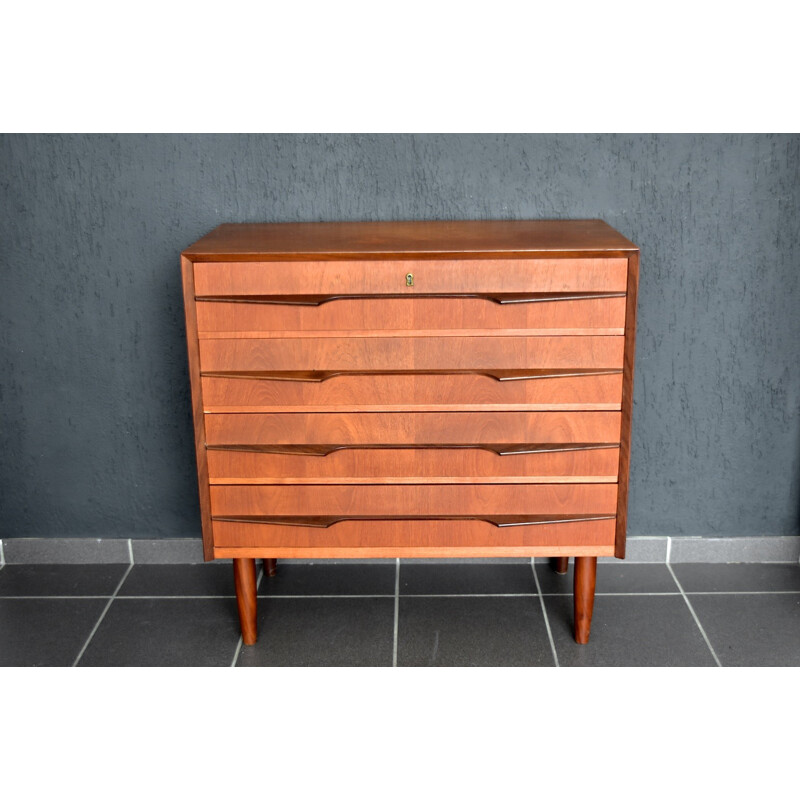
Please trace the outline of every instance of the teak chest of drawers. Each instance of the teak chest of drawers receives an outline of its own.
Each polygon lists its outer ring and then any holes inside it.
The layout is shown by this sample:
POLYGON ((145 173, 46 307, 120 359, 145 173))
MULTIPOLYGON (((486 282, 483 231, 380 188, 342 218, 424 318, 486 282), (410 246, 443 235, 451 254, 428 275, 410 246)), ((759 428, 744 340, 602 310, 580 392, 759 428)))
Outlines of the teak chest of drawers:
POLYGON ((589 641, 597 555, 624 557, 639 249, 601 220, 559 221, 223 224, 181 254, 205 559, 233 558, 243 642, 256 640, 255 558, 262 558, 270 575, 278 558, 549 556, 560 573, 575 556, 575 629, 578 642, 589 641))

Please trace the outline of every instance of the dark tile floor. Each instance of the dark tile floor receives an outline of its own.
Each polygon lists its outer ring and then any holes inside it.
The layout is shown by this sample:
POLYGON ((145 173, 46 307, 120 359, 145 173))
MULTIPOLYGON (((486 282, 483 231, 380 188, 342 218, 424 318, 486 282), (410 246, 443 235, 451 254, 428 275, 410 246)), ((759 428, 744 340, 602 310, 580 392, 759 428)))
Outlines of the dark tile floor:
POLYGON ((0 568, 0 666, 529 666, 800 666, 800 566, 793 564, 599 564, 591 642, 581 647, 572 640, 571 574, 557 577, 544 561, 536 563, 535 578, 530 563, 434 564, 402 561, 377 564, 279 564, 276 578, 259 577, 259 641, 253 647, 242 647, 230 564, 170 565, 8 565, 0 568))

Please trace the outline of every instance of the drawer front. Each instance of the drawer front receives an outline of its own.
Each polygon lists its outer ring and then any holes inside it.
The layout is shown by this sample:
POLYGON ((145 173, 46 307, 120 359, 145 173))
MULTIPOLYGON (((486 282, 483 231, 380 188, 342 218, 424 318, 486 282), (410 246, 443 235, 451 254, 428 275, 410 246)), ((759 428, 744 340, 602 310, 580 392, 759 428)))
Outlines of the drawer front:
POLYGON ((455 297, 435 298, 410 296, 401 298, 344 298, 316 306, 264 303, 200 301, 196 304, 198 328, 201 337, 230 333, 270 332, 272 336, 295 332, 356 331, 363 335, 376 335, 388 331, 463 331, 527 330, 533 332, 561 331, 565 332, 623 335, 625 322, 625 296, 501 304, 484 299, 455 297))
POLYGON ((515 259, 395 261, 364 261, 195 263, 194 268, 195 297, 229 297, 274 300, 289 298, 302 299, 308 302, 324 302, 332 297, 351 296, 471 295, 490 296, 558 292, 625 293, 627 281, 627 258, 565 259, 515 259))
POLYGON ((268 447, 278 445, 415 445, 426 446, 448 444, 503 444, 520 445, 581 443, 616 444, 620 441, 621 414, 617 412, 595 411, 589 412, 443 412, 341 413, 205 414, 206 441, 208 446, 231 445, 258 445, 268 447))
POLYGON ((204 339, 199 342, 201 375, 210 375, 316 380, 325 379, 336 373, 372 373, 429 371, 449 373, 455 370, 475 371, 492 375, 497 379, 535 377, 599 370, 622 370, 624 336, 538 336, 454 337, 355 337, 240 339, 204 339))
POLYGON ((210 482, 216 484, 279 483, 408 483, 523 482, 528 483, 555 482, 617 482, 619 449, 617 445, 600 448, 596 445, 583 445, 584 449, 555 450, 553 444, 532 452, 522 452, 514 447, 496 450, 471 448, 419 449, 319 449, 315 455, 310 452, 277 453, 211 449, 207 451, 210 482))
POLYGON ((435 374, 371 375, 341 374, 319 381, 202 377, 204 407, 210 412, 262 411, 389 410, 589 410, 619 410, 622 396, 622 370, 608 373, 521 380, 498 380, 492 376, 476 374, 435 374))
POLYGON ((211 515, 219 521, 236 521, 240 518, 269 520, 294 518, 298 521, 311 521, 320 526, 334 526, 341 518, 356 517, 382 518, 387 517, 475 517, 490 521, 497 527, 580 516, 595 517, 614 516, 616 510, 617 484, 530 484, 418 485, 301 485, 211 486, 211 515))
POLYGON ((243 548, 250 547, 273 547, 301 557, 325 549, 341 551, 352 550, 354 555, 365 549, 375 556, 388 554, 393 548, 418 548, 431 555, 452 549, 481 549, 498 553, 503 548, 508 555, 515 554, 514 548, 549 548, 568 547, 571 554, 580 554, 581 548, 614 547, 615 519, 566 523, 516 526, 501 528, 480 520, 361 520, 343 521, 325 528, 290 525, 261 524, 213 521, 214 539, 217 547, 243 548))
POLYGON ((192 312, 198 371, 193 379, 202 390, 203 481, 209 493, 210 525, 216 557, 240 556, 249 548, 280 557, 329 556, 476 555, 584 554, 612 555, 615 544, 621 438, 628 258, 604 258, 195 263, 192 312))

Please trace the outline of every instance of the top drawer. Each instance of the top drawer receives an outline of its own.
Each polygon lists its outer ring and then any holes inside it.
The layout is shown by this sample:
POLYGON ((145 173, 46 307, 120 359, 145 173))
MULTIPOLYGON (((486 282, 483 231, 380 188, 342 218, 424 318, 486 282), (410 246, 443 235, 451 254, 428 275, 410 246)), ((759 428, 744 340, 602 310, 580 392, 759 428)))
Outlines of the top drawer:
POLYGON ((509 259, 418 261, 237 262, 194 263, 195 292, 197 298, 220 299, 242 299, 272 303, 283 302, 316 305, 340 297, 438 296, 484 297, 499 303, 512 303, 548 299, 536 295, 557 295, 559 299, 577 295, 588 296, 625 294, 627 278, 627 258, 560 259, 509 259))

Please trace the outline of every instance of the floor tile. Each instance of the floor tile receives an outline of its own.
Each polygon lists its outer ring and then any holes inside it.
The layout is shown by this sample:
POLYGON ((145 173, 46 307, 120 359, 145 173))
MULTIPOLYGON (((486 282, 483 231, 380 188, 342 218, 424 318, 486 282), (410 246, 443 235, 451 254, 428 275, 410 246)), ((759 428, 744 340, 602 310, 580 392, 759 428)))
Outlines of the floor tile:
POLYGON ((0 572, 0 596, 112 596, 129 566, 122 564, 8 564, 0 572))
POLYGON ((770 564, 754 563, 752 564, 674 564, 672 567, 685 592, 729 591, 800 591, 800 564, 770 564))
POLYGON ((544 598, 560 666, 716 666, 713 658, 682 596, 663 596, 620 595, 616 596, 596 596, 590 640, 587 645, 576 645, 573 636, 573 601, 571 596, 548 596, 544 598))
POLYGON ((228 598, 190 599, 117 599, 112 604, 80 661, 78 666, 230 666, 240 635, 236 601, 228 598))
POLYGON ((255 645, 242 647, 237 666, 392 666, 394 619, 394 598, 328 598, 322 599, 298 597, 294 598, 264 598, 259 601, 258 620, 259 637, 255 645))
POLYGON ((398 643, 398 666, 554 666, 552 651, 538 597, 401 597, 399 604, 398 643))
POLYGON ((108 601, 104 599, 0 599, 0 666, 71 666, 100 616, 108 601))
POLYGON ((272 577, 264 576, 258 590, 259 595, 389 595, 394 596, 395 590, 396 567, 395 563, 365 565, 361 564, 328 564, 324 563, 309 565, 283 564, 279 561, 277 565, 277 574, 272 577))
POLYGON ((400 573, 400 595, 440 594, 538 594, 530 563, 523 564, 418 564, 401 560, 400 573))
POLYGON ((230 564, 202 564, 152 564, 134 565, 119 592, 119 596, 174 596, 204 596, 235 595, 233 569, 230 564))
MULTIPOLYGON (((680 593, 666 565, 658 564, 598 563, 597 572, 596 591, 603 593, 660 593, 664 592, 680 593)), ((573 590, 574 562, 571 558, 568 573, 564 575, 557 575, 547 563, 535 563, 542 594, 571 594, 573 590)))
POLYGON ((800 595, 792 594, 775 595, 761 594, 757 595, 691 595, 690 600, 722 666, 800 666, 800 595))

